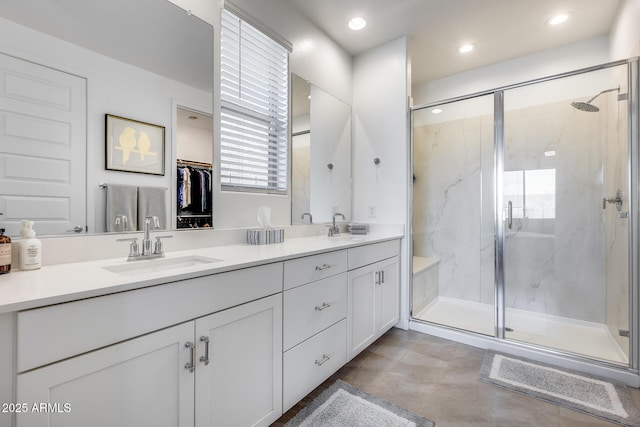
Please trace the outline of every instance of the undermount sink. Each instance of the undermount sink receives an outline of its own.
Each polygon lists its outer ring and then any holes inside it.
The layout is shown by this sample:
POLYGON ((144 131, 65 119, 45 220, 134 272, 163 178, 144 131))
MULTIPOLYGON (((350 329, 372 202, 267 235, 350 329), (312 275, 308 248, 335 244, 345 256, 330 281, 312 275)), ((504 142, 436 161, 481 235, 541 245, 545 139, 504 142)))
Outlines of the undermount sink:
POLYGON ((212 258, 194 255, 195 256, 187 256, 172 258, 161 258, 129 262, 125 264, 121 264, 103 267, 104 269, 114 273, 126 276, 158 272, 180 268, 196 266, 198 265, 215 263, 223 260, 212 258))

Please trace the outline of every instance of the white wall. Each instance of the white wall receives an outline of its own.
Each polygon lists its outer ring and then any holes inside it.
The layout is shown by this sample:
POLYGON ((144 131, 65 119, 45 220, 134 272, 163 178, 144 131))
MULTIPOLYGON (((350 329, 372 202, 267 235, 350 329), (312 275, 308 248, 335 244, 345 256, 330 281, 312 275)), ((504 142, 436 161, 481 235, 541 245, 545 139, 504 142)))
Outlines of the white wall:
POLYGON ((417 106, 429 103, 483 91, 521 82, 609 62, 609 45, 607 36, 600 36, 580 42, 521 57, 515 59, 438 79, 412 87, 413 104, 417 106))
POLYGON ((84 77, 87 81, 87 218, 90 233, 104 230, 104 190, 99 188, 99 183, 126 183, 133 179, 140 185, 171 187, 172 117, 172 99, 178 98, 211 110, 211 94, 115 60, 43 34, 0 18, 0 51, 4 53, 84 77), (160 176, 128 173, 105 170, 105 113, 165 126, 165 176, 160 176))
MULTIPOLYGON (((354 57, 353 67, 353 121, 354 125, 353 154, 353 217, 355 221, 377 223, 402 224, 406 227, 408 215, 409 169, 408 100, 410 83, 408 71, 408 46, 406 38, 401 38, 354 57), (375 209, 375 216, 369 214, 369 205, 375 209), (374 158, 380 158, 380 165, 374 165, 374 158)), ((404 238, 401 249, 401 301, 400 326, 406 328, 408 324, 408 305, 409 239, 404 238)))
POLYGON ((624 0, 619 10, 618 15, 610 33, 610 56, 611 60, 623 59, 640 55, 640 0, 624 0))

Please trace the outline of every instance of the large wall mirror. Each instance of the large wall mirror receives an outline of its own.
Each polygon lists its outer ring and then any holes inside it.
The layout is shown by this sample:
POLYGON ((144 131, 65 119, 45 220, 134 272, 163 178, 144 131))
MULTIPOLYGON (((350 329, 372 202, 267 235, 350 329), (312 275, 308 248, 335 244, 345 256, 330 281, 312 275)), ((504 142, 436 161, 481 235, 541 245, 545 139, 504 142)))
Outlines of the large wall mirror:
POLYGON ((351 106, 293 73, 291 84, 292 92, 292 157, 292 224, 308 224, 311 220, 316 223, 331 222, 334 213, 342 213, 347 220, 351 220, 351 106))
POLYGON ((35 219, 38 235, 69 235, 107 231, 106 190, 101 184, 115 184, 166 188, 166 228, 176 228, 176 158, 192 163, 187 166, 212 163, 213 142, 210 122, 205 126, 197 124, 211 119, 213 100, 213 26, 166 0, 22 0, 4 3, 0 9, 0 88, 0 166, 4 170, 0 178, 0 224, 12 236, 17 235, 21 219, 35 219), (163 175, 124 172, 105 169, 105 118, 107 114, 157 125, 165 129, 163 175), (188 146, 196 132, 207 133, 204 149, 190 150, 188 146))

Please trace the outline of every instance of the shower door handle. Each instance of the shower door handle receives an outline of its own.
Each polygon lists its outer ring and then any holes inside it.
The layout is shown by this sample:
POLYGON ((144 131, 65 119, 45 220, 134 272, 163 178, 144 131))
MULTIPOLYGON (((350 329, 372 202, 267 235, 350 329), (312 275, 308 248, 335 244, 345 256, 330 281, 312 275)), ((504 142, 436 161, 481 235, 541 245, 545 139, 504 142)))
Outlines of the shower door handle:
POLYGON ((511 229, 512 229, 513 208, 512 202, 513 201, 509 201, 508 203, 507 212, 507 220, 508 228, 511 229))

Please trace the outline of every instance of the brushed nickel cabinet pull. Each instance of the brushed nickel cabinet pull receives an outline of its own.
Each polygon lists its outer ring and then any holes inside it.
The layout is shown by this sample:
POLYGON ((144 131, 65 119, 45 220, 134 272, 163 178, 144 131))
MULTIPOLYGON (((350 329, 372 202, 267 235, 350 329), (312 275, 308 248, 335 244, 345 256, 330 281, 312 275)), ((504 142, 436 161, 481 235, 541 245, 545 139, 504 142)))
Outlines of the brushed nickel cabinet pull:
POLYGON ((316 266, 315 269, 317 271, 321 271, 326 269, 331 268, 331 265, 325 263, 321 265, 323 266, 316 266))
POLYGON ((323 302, 321 306, 315 306, 315 310, 318 311, 323 311, 325 309, 330 307, 331 305, 331 304, 324 302, 323 302))
POLYGON ((382 270, 380 271, 381 279, 381 283, 385 283, 384 272, 385 274, 384 270, 382 270))
POLYGON ((209 363, 209 345, 210 341, 209 337, 205 336, 200 336, 200 341, 205 343, 205 355, 200 357, 200 361, 204 363, 204 365, 208 365, 209 363))
POLYGON ((323 354, 321 360, 315 360, 315 364, 318 366, 321 366, 329 360, 331 359, 331 356, 327 355, 328 354, 323 354))
POLYGON ((195 344, 189 341, 185 343, 185 347, 190 349, 191 355, 190 360, 191 361, 185 364, 185 369, 188 369, 190 373, 194 372, 195 368, 195 344))

